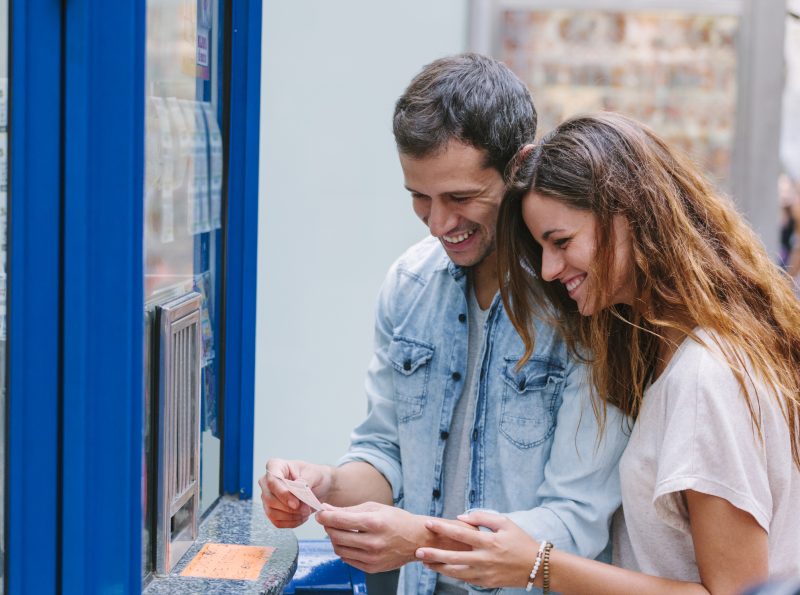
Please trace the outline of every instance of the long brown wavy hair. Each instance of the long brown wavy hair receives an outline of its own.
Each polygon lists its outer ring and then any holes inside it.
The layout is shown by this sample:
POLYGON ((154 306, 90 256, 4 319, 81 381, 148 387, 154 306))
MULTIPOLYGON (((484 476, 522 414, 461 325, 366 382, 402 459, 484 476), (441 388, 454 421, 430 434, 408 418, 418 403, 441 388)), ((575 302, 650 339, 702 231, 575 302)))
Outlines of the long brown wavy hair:
POLYGON ((791 280, 771 260, 759 239, 736 211, 731 201, 714 190, 689 159, 670 147, 646 126, 622 115, 603 113, 569 119, 544 137, 539 145, 520 152, 511 165, 511 181, 499 211, 497 238, 499 276, 503 303, 526 348, 523 363, 533 353, 533 317, 547 311, 574 354, 590 364, 592 384, 597 395, 635 419, 658 361, 659 347, 668 328, 699 341, 692 329, 705 327, 725 357, 743 390, 755 427, 761 435, 758 411, 761 395, 753 394, 750 372, 765 384, 772 398, 778 399, 790 431, 794 463, 800 468, 800 303, 792 291, 791 280), (530 191, 593 214, 596 221, 596 251, 591 272, 595 280, 597 307, 593 316, 583 317, 561 283, 541 280, 542 250, 525 225, 522 215, 522 201, 530 191), (614 262, 613 217, 620 214, 630 226, 635 298, 632 305, 607 305, 614 262))

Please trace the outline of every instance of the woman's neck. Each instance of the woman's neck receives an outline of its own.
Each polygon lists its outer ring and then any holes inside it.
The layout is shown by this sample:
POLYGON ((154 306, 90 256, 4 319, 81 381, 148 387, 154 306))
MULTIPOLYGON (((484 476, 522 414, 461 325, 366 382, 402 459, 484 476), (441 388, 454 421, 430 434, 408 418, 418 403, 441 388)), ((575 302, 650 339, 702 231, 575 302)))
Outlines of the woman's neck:
POLYGON ((670 327, 665 329, 661 333, 661 338, 659 342, 658 351, 655 364, 653 371, 653 380, 659 377, 664 371, 677 350, 679 346, 686 337, 686 333, 679 329, 670 327))

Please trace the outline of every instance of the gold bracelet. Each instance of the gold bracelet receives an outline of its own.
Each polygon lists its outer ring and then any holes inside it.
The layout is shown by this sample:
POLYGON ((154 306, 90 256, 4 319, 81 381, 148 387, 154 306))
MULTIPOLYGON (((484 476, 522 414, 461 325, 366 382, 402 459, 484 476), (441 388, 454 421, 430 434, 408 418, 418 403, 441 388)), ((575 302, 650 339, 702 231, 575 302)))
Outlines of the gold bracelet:
POLYGON ((550 552, 554 545, 548 541, 544 549, 542 563, 543 587, 542 591, 543 595, 549 595, 550 587, 550 571, 549 562, 550 552))

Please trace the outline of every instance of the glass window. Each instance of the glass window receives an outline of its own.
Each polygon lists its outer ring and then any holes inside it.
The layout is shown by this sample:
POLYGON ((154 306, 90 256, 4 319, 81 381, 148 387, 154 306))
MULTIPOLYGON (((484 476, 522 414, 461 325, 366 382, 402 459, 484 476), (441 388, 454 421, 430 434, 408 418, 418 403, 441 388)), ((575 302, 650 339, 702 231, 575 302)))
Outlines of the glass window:
POLYGON ((5 446, 6 386, 7 318, 6 306, 7 286, 6 281, 8 210, 8 112, 9 66, 8 62, 9 48, 9 9, 8 0, 0 0, 0 595, 4 592, 5 562, 5 553, 3 549, 5 542, 5 497, 6 457, 5 446))
POLYGON ((144 278, 146 308, 145 317, 145 407, 143 544, 144 576, 152 571, 157 479, 155 460, 156 439, 155 402, 158 392, 154 355, 159 332, 153 325, 155 307, 188 292, 195 291, 202 295, 201 316, 202 339, 201 386, 200 513, 206 512, 221 494, 221 425, 219 421, 220 351, 221 241, 223 150, 219 116, 222 110, 218 100, 221 81, 217 70, 220 33, 219 4, 210 0, 149 0, 147 4, 146 91, 144 278))
POLYGON ((731 14, 696 14, 674 11, 524 9, 508 8, 500 13, 500 58, 525 81, 532 90, 539 115, 539 131, 542 135, 569 116, 588 111, 607 110, 622 112, 647 123, 670 142, 687 150, 723 187, 729 181, 736 122, 736 76, 739 17, 731 14))

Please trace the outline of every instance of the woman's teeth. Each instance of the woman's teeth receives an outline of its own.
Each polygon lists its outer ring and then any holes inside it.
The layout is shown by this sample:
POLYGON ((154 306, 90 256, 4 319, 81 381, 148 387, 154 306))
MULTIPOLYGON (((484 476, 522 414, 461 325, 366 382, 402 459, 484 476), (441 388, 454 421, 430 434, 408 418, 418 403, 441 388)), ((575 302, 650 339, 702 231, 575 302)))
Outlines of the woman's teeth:
POLYGON ((446 235, 442 238, 449 243, 453 244, 457 244, 463 242, 473 234, 475 230, 474 229, 457 235, 451 236, 446 235))
POLYGON ((581 275, 581 276, 573 279, 564 285, 569 293, 570 293, 580 285, 585 279, 587 275, 581 275))

